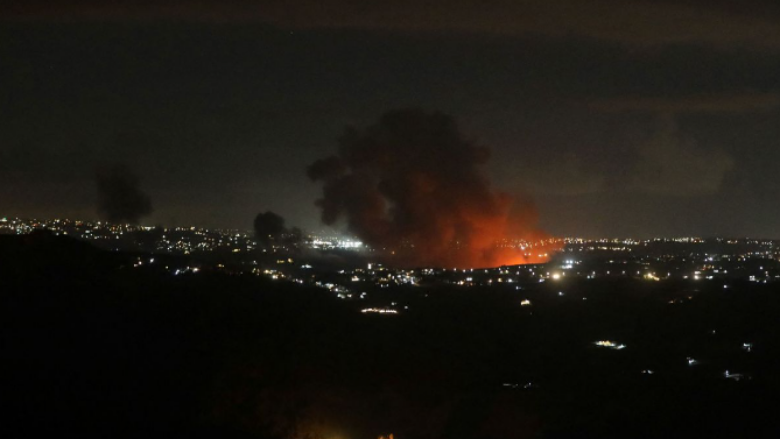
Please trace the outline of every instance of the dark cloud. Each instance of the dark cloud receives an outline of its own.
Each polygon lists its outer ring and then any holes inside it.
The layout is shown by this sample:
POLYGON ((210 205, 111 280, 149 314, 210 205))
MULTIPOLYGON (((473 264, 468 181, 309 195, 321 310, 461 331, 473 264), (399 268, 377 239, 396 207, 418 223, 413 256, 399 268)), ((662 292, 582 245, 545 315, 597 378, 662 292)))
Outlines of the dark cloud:
POLYGON ((667 196, 698 196, 714 194, 719 192, 728 173, 734 168, 735 160, 729 154, 716 148, 702 148, 692 139, 684 137, 679 131, 675 121, 665 117, 656 133, 636 147, 637 158, 636 163, 626 182, 623 190, 667 196))
POLYGON ((576 196, 601 192, 607 189, 608 179, 601 170, 591 168, 574 154, 570 153, 560 157, 555 157, 538 164, 528 164, 522 168, 522 172, 517 173, 516 177, 529 192, 540 195, 571 195, 576 196))
POLYGON ((663 113, 693 113, 697 112, 706 113, 735 112, 766 111, 777 109, 780 105, 780 93, 760 93, 756 92, 740 93, 729 92, 731 93, 715 93, 690 96, 640 97, 632 97, 628 96, 615 98, 596 100, 590 104, 591 108, 607 112, 639 111, 663 113))
POLYGON ((14 19, 93 20, 169 20, 205 22, 260 22, 291 29, 336 28, 424 32, 459 32, 516 35, 536 34, 557 37, 577 36, 622 43, 646 45, 688 43, 722 46, 746 45, 760 47, 780 47, 780 23, 777 4, 767 0, 751 0, 739 2, 712 1, 536 0, 496 0, 488 2, 473 0, 426 1, 408 0, 359 2, 348 0, 262 0, 192 1, 176 0, 138 1, 122 0, 109 2, 94 0, 15 0, 5 4, 5 17, 14 19))
POLYGON ((493 189, 481 171, 489 156, 488 150, 463 138, 454 120, 445 114, 414 109, 388 111, 373 125, 364 130, 348 129, 341 138, 338 154, 314 162, 307 170, 310 179, 323 182, 323 197, 316 202, 322 210, 322 221, 329 226, 344 218, 349 230, 371 246, 396 252, 396 263, 415 266, 426 265, 472 267, 515 264, 538 259, 537 254, 523 253, 520 249, 497 247, 504 239, 523 238, 533 242, 547 237, 536 225, 537 217, 535 206, 528 198, 516 203, 506 194, 493 189))
POLYGON ((587 197, 597 194, 630 194, 634 196, 694 197, 718 194, 736 167, 737 158, 718 144, 702 144, 693 133, 682 131, 675 116, 664 115, 659 118, 653 118, 650 129, 631 133, 625 137, 620 169, 610 169, 573 152, 565 153, 554 153, 542 161, 527 161, 515 177, 530 193, 539 196, 587 197))
POLYGON ((109 166, 102 167, 96 171, 96 182, 98 201, 98 211, 105 220, 116 223, 138 223, 140 219, 152 213, 152 205, 149 196, 140 189, 139 177, 126 165, 116 164, 109 166))

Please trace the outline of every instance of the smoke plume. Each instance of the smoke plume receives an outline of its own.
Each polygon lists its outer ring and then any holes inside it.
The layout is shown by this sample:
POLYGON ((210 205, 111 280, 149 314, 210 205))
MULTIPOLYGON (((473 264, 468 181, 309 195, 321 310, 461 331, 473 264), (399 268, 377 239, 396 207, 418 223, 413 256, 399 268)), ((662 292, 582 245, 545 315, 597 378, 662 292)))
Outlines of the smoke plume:
POLYGON ((312 180, 323 182, 323 197, 316 202, 322 212, 322 221, 329 226, 343 218, 349 230, 372 247, 386 250, 397 264, 411 266, 479 267, 519 264, 546 260, 546 249, 521 244, 521 239, 533 244, 545 241, 549 238, 536 227, 537 213, 532 201, 514 202, 509 195, 493 190, 479 168, 489 159, 489 150, 463 138, 454 120, 449 115, 415 109, 389 111, 375 124, 364 130, 348 128, 339 141, 340 147, 337 154, 316 161, 308 167, 307 174, 312 180))
POLYGON ((269 245, 272 241, 286 230, 284 225, 285 221, 281 216, 270 211, 267 211, 256 216, 253 224, 256 236, 259 242, 265 245, 269 245))
POLYGON ((96 182, 98 197, 98 210, 101 216, 109 222, 137 224, 141 218, 150 214, 153 210, 149 196, 140 189, 138 176, 129 168, 121 163, 101 168, 96 171, 96 182))
POLYGON ((285 227, 285 221, 283 217, 271 211, 267 211, 258 214, 255 218, 253 224, 256 238, 261 245, 268 247, 275 243, 279 245, 294 246, 300 243, 303 233, 298 227, 289 228, 285 227))

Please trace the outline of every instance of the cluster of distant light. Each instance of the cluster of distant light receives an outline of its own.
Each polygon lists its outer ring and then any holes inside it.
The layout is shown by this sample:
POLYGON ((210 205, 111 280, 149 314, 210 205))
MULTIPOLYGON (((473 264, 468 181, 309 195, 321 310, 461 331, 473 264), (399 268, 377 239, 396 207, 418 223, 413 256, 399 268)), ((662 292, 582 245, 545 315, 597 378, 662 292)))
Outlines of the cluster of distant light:
MULTIPOLYGON (((616 342, 611 340, 600 340, 593 343, 595 345, 599 347, 615 350, 622 350, 627 347, 625 344, 616 342)), ((725 370, 723 374, 723 378, 737 381, 752 379, 750 375, 742 373, 733 373, 729 370, 725 370)), ((703 361, 689 356, 685 358, 686 364, 690 367, 699 366, 703 361)), ((750 353, 753 347, 753 343, 746 342, 742 344, 742 348, 745 352, 750 353)), ((641 373, 651 375, 656 373, 656 371, 649 369, 644 369, 641 373)), ((714 329, 711 334, 715 334, 714 329)))
MULTIPOLYGON (((396 269, 370 263, 363 268, 344 269, 328 274, 326 281, 311 273, 314 267, 308 264, 298 265, 291 257, 280 257, 276 262, 277 268, 258 269, 256 260, 251 263, 251 272, 275 280, 310 285, 325 289, 340 299, 367 301, 368 293, 362 289, 408 286, 418 287, 425 282, 447 283, 462 286, 510 287, 519 291, 531 283, 548 281, 561 287, 555 289, 559 300, 570 300, 564 289, 570 278, 594 279, 598 277, 628 277, 656 282, 672 279, 680 279, 696 282, 718 281, 737 279, 764 283, 780 280, 780 257, 773 240, 736 240, 714 239, 719 244, 759 246, 758 249, 735 248, 734 255, 688 250, 654 255, 637 252, 621 253, 622 249, 662 242, 682 244, 700 244, 708 241, 695 238, 658 239, 641 241, 629 240, 588 240, 567 237, 564 252, 611 250, 615 252, 600 270, 583 269, 584 259, 573 255, 545 264, 477 269, 448 268, 396 269)), ((158 229, 149 227, 65 220, 38 221, 1 218, 0 234, 26 234, 38 229, 46 229, 56 234, 70 235, 89 240, 114 242, 137 232, 160 231, 162 238, 155 243, 157 252, 173 252, 212 251, 219 248, 235 250, 251 249, 254 244, 247 233, 191 228, 158 229)), ((173 275, 197 274, 202 271, 200 266, 169 266, 157 261, 154 256, 135 258, 132 269, 162 269, 173 275)), ((360 242, 336 238, 324 239, 316 238, 309 241, 313 248, 334 248, 355 249, 363 246, 360 242)), ((397 315, 409 307, 393 301, 388 304, 376 304, 359 309, 364 314, 397 315)), ((593 342, 596 347, 619 351, 626 349, 626 344, 607 339, 593 342)), ((726 379, 738 381, 751 379, 750 375, 726 370, 722 376, 726 379)), ((681 304, 695 299, 693 295, 668 300, 668 304, 681 304)), ((686 357, 688 367, 696 367, 707 359, 686 357)), ((746 354, 754 350, 753 342, 743 342, 740 347, 746 354)), ((536 308, 527 297, 518 303, 530 311, 536 308)), ((531 383, 523 385, 508 383, 511 388, 531 388, 531 383)), ((225 264, 217 263, 211 269, 225 269, 225 264)), ((643 374, 655 374, 654 370, 644 369, 643 374)))
MULTIPOLYGON (((587 244, 591 243, 596 244, 610 244, 637 245, 641 245, 653 242, 665 242, 688 243, 702 243, 707 241, 705 239, 698 237, 684 237, 662 238, 659 237, 648 239, 639 240, 630 238, 604 238, 592 239, 576 237, 566 237, 562 240, 567 244, 587 244)), ((717 240, 722 241, 722 238, 716 238, 717 240)))
MULTIPOLYGON (((673 271, 660 272, 661 264, 658 269, 654 269, 648 257, 638 256, 623 260, 609 260, 601 270, 580 270, 583 260, 568 259, 559 264, 553 263, 483 269, 421 269, 418 274, 435 276, 442 279, 447 279, 447 283, 468 287, 507 284, 519 284, 525 282, 544 282, 548 281, 561 282, 568 278, 582 278, 588 280, 599 278, 629 277, 655 281, 672 279, 695 280, 719 280, 723 281, 737 279, 766 283, 780 280, 780 264, 775 256, 758 253, 735 256, 733 260, 724 257, 721 264, 712 264, 713 257, 703 257, 699 259, 691 259, 690 255, 684 255, 675 260, 670 258, 663 261, 666 266, 671 265, 675 267, 673 271), (773 266, 758 266, 754 272, 739 263, 752 260, 763 261, 773 266), (610 269, 610 265, 627 266, 629 263, 640 268, 636 270, 624 269, 610 269), (726 262, 733 262, 730 269, 726 262)), ((519 285, 514 289, 521 289, 519 285)))
POLYGON ((200 266, 193 264, 187 264, 186 266, 184 261, 174 262, 171 261, 165 262, 160 261, 153 256, 139 256, 134 259, 131 266, 128 265, 121 268, 144 269, 162 271, 174 276, 193 274, 199 274, 202 270, 200 266))
POLYGON ((619 343, 609 340, 602 340, 594 342, 594 345, 601 347, 603 347, 616 350, 621 350, 626 348, 626 344, 619 343))
MULTIPOLYGON (((351 282, 379 282, 379 286, 392 282, 398 285, 409 284, 415 286, 419 285, 411 280, 419 281, 427 277, 446 277, 455 274, 467 274, 471 276, 484 274, 505 276, 520 273, 520 271, 512 271, 508 266, 494 269, 466 270, 428 269, 416 270, 391 270, 379 264, 369 264, 364 268, 357 268, 353 270, 341 270, 337 273, 351 282)), ((259 275, 263 275, 273 280, 280 280, 303 284, 310 284, 328 290, 340 299, 367 300, 367 292, 356 293, 341 284, 316 280, 316 276, 299 276, 274 269, 262 270, 256 267, 251 271, 259 275)), ((398 315, 409 308, 394 301, 384 305, 377 305, 361 308, 360 313, 388 316, 398 315)), ((596 347, 610 350, 621 351, 628 348, 626 344, 610 339, 593 341, 596 347)), ((721 376, 725 379, 736 381, 748 380, 752 378, 749 374, 733 372, 728 368, 721 376)), ((174 275, 199 272, 200 268, 188 266, 169 270, 174 275)), ((562 261, 558 268, 562 270, 572 270, 581 262, 569 259, 562 261)), ((530 389, 537 386, 531 382, 524 384, 506 383, 502 386, 514 389, 530 389)), ((696 367, 707 360, 688 356, 684 360, 689 367, 696 367)), ((144 260, 139 257, 132 267, 138 268, 156 263, 154 258, 144 260)), ((565 273, 561 272, 559 277, 555 277, 555 273, 545 271, 541 274, 546 279, 564 280, 565 273)), ((746 353, 751 353, 754 348, 753 342, 744 342, 738 347, 746 353)), ((287 266, 295 266, 295 261, 290 258, 277 260, 277 263, 287 266)), ((522 308, 532 306, 530 299, 522 299, 519 303, 522 308)), ((653 375, 659 372, 651 369, 642 369, 641 374, 653 375)), ((684 300, 693 300, 693 295, 686 298, 674 299, 669 303, 680 303, 684 300)), ((313 268, 310 264, 303 264, 299 268, 305 272, 313 268)), ((548 264, 536 266, 536 270, 550 268, 548 264)), ((564 296, 564 291, 559 291, 557 296, 564 296)), ((716 335, 716 330, 710 330, 711 335, 716 335)), ((532 267, 530 272, 535 273, 532 267)))
POLYGON ((365 308, 360 311, 363 313, 387 314, 391 315, 398 314, 398 311, 394 309, 390 308, 365 308))
MULTIPOLYGON (((715 275, 730 273, 722 264, 729 263, 743 263, 754 258, 767 258, 766 252, 750 252, 738 255, 693 254, 684 252, 678 255, 644 256, 634 254, 603 261, 608 266, 625 266, 630 261, 644 267, 640 270, 607 270, 600 272, 579 270, 584 261, 574 257, 558 260, 554 263, 484 269, 428 268, 414 270, 389 268, 380 264, 370 263, 363 267, 352 269, 343 269, 327 275, 328 281, 321 280, 311 271, 314 267, 308 264, 298 264, 291 258, 280 258, 276 262, 279 269, 262 269, 254 267, 251 272, 271 279, 310 285, 325 289, 340 299, 362 301, 368 300, 368 292, 358 292, 362 287, 419 286, 422 282, 432 281, 471 286, 486 285, 518 284, 513 289, 522 290, 529 282, 548 281, 561 287, 556 289, 559 300, 569 300, 564 291, 567 279, 581 277, 592 279, 598 276, 626 276, 658 282, 672 277, 671 273, 657 273, 651 268, 651 263, 683 261, 695 264, 697 269, 691 272, 682 271, 676 276, 693 281, 715 280, 715 275)), ((386 304, 373 304, 359 308, 361 314, 387 316, 398 315, 410 308, 394 301, 386 304)), ((621 351, 628 348, 627 344, 610 339, 593 341, 596 347, 608 350, 621 351)), ((750 380, 752 376, 727 369, 722 374, 722 378, 735 381, 750 380)), ((691 368, 709 361, 701 358, 688 357, 683 360, 691 368)), ((532 383, 521 384, 507 383, 503 385, 513 389, 528 389, 537 386, 532 383)), ((754 350, 753 342, 742 342, 740 348, 748 354, 754 350)), ((694 295, 670 300, 670 305, 694 300, 694 295)), ((536 308, 527 297, 519 301, 520 307, 530 307, 529 312, 536 308)), ((197 268, 178 269, 172 274, 197 273, 197 268)), ((663 370, 642 369, 640 373, 650 375, 663 372, 663 370)), ((760 265, 759 270, 766 275, 765 282, 773 272, 760 265)), ((750 280, 759 280, 755 275, 751 275, 750 280)), ((141 266, 144 262, 139 259, 136 266, 141 266)), ((540 299, 543 308, 546 300, 540 299)))
MULTIPOLYGON (((457 285, 468 286, 515 284, 526 281, 559 281, 568 277, 592 279, 608 276, 638 277, 653 281, 660 281, 668 279, 713 280, 745 279, 749 281, 766 283, 780 279, 780 268, 777 263, 780 253, 774 241, 749 239, 738 240, 718 238, 707 240, 695 237, 640 239, 602 239, 564 238, 563 255, 570 254, 558 267, 553 263, 488 269, 428 268, 417 270, 391 270, 379 265, 339 273, 349 277, 339 291, 345 298, 350 298, 351 290, 344 285, 364 282, 386 287, 394 285, 415 285, 425 277, 440 278, 457 285), (614 253, 613 260, 600 269, 580 269, 582 259, 578 253, 608 251, 614 253), (637 250, 659 244, 670 243, 689 246, 683 250, 657 254, 637 250), (695 250, 703 243, 726 244, 725 254, 695 250)), ((106 249, 182 254, 209 253, 250 253, 258 247, 250 233, 233 230, 215 230, 191 227, 162 228, 62 219, 45 220, 1 218, 0 223, 0 234, 26 234, 38 229, 45 229, 57 234, 67 235, 88 240, 106 249)), ((335 236, 323 236, 309 235, 300 245, 315 249, 361 250, 366 247, 361 241, 335 236)), ((534 246, 524 241, 506 240, 498 245, 521 246, 534 246)), ((263 250, 284 253, 286 248, 282 245, 263 250)))
POLYGON ((700 244, 713 243, 735 245, 739 244, 748 245, 757 245, 769 247, 774 247, 778 241, 767 239, 757 239, 747 238, 737 239, 717 238, 706 239, 699 237, 693 237, 655 238, 638 240, 629 238, 614 238, 590 239, 574 237, 567 237, 562 239, 565 245, 570 245, 570 249, 587 250, 613 250, 632 251, 632 247, 647 246, 651 244, 667 243, 690 244, 700 244))
MULTIPOLYGON (((38 229, 47 229, 56 234, 69 235, 94 242, 102 247, 120 250, 137 250, 186 254, 201 252, 225 251, 234 253, 249 252, 259 247, 251 233, 234 230, 211 229, 191 227, 164 228, 63 219, 41 220, 34 219, 2 218, 0 222, 0 234, 26 234, 38 229), (154 242, 133 239, 145 232, 163 233, 155 237, 154 242)), ((658 238, 641 240, 631 239, 588 239, 573 237, 537 242, 530 242, 522 240, 504 240, 495 244, 500 247, 511 247, 525 250, 554 243, 563 243, 566 252, 611 251, 633 252, 638 247, 658 243, 700 244, 707 242, 715 242, 725 244, 761 245, 765 249, 742 256, 767 256, 774 253, 775 241, 748 239, 738 240, 718 238, 709 241, 698 237, 658 238)), ((298 245, 314 249, 325 249, 362 250, 368 247, 358 240, 337 236, 310 235, 298 245)), ((273 251, 285 251, 288 244, 280 244, 267 249, 273 251)))
MULTIPOLYGON (((548 280, 557 281, 567 276, 591 278, 607 276, 635 276, 654 281, 675 278, 698 280, 712 280, 741 277, 753 282, 767 282, 780 279, 777 263, 748 272, 745 263, 754 260, 768 259, 774 261, 778 260, 778 251, 772 240, 728 240, 717 238, 715 242, 723 244, 745 244, 760 247, 733 254, 692 253, 651 255, 634 254, 618 260, 610 260, 606 270, 581 271, 575 268, 582 262, 577 258, 568 258, 557 268, 549 264, 529 265, 512 269, 502 268, 477 270, 463 269, 430 268, 419 270, 388 270, 380 266, 374 269, 369 265, 368 270, 358 269, 351 273, 349 282, 371 282, 382 287, 403 284, 415 285, 422 276, 450 276, 452 283, 463 286, 511 284, 535 277, 540 282, 548 280), (635 266, 635 270, 626 269, 629 262, 635 266), (459 277, 452 277, 458 273, 465 274, 459 277), (612 270, 609 265, 621 267, 612 270)), ((101 246, 116 249, 146 250, 152 252, 185 254, 220 251, 232 253, 250 252, 257 247, 250 234, 229 230, 213 230, 191 227, 162 228, 59 219, 41 221, 1 218, 0 233, 26 234, 38 229, 46 229, 56 234, 69 235, 92 241, 101 246), (156 232, 152 239, 140 239, 144 233, 156 232)), ((608 250, 619 252, 627 248, 662 242, 697 244, 706 241, 693 237, 657 239, 640 241, 631 239, 587 240, 580 238, 566 238, 564 252, 574 252, 608 250)), ((314 248, 360 249, 363 245, 360 241, 331 237, 323 238, 311 236, 304 244, 314 248)))
POLYGON ((359 249, 363 248, 363 242, 356 240, 346 239, 339 237, 320 237, 312 235, 306 242, 309 247, 316 249, 359 249))
MULTIPOLYGON (((178 227, 168 228, 109 223, 100 221, 86 221, 63 219, 40 220, 36 219, 0 218, 0 234, 28 234, 36 230, 47 230, 57 235, 66 235, 94 242, 98 246, 113 250, 136 250, 182 254, 189 254, 209 252, 226 252, 235 253, 250 252, 259 247, 252 233, 233 229, 211 229, 195 227, 178 227), (149 239, 139 239, 146 232, 149 239)), ((340 237, 320 237, 311 235, 301 245, 317 249, 337 249, 358 250, 364 247, 362 242, 340 237)), ((276 251, 283 251, 287 249, 286 244, 279 244, 265 250, 276 251)))
MULTIPOLYGON (((599 340, 592 343, 597 347, 602 348, 619 351, 626 349, 627 345, 611 340, 599 340)), ((737 381, 748 380, 752 379, 751 375, 743 373, 734 373, 727 369, 723 372, 722 377, 730 380, 737 381)), ((514 389, 528 389, 535 386, 533 383, 529 382, 523 385, 515 383, 503 383, 501 386, 514 389)), ((689 356, 685 358, 685 364, 689 367, 695 367, 701 365, 703 361, 689 356)), ((750 353, 753 346, 753 343, 742 343, 742 348, 745 352, 750 353)), ((650 369, 643 369, 640 373, 647 375, 654 375, 658 371, 650 369)))
POLYGON ((539 247, 546 248, 555 244, 563 242, 565 243, 565 239, 557 238, 549 238, 536 241, 531 241, 524 239, 510 239, 506 238, 495 243, 497 247, 506 248, 518 248, 522 250, 530 249, 539 247))
MULTIPOLYGON (((724 288, 730 288, 733 282, 746 281, 766 283, 780 280, 780 264, 773 245, 767 248, 730 247, 735 254, 720 254, 691 250, 692 239, 675 243, 681 247, 659 254, 640 252, 614 252, 605 254, 596 250, 596 264, 590 255, 573 252, 567 247, 562 255, 550 263, 489 268, 441 268, 397 269, 370 263, 363 267, 321 273, 306 263, 299 267, 290 260, 277 260, 277 269, 267 270, 265 274, 275 280, 282 279, 326 289, 339 299, 365 302, 371 289, 408 286, 416 288, 426 285, 449 284, 461 287, 485 287, 518 290, 523 295, 518 298, 518 304, 532 314, 536 308, 525 291, 535 284, 549 282, 558 301, 576 300, 585 305, 589 298, 567 293, 567 286, 577 279, 588 281, 601 278, 623 278, 656 282, 662 282, 675 279, 690 282, 721 282, 724 288)), ((393 303, 389 304, 368 300, 365 309, 392 309, 401 313, 407 307, 393 303)), ((664 298, 671 304, 685 303, 694 299, 694 295, 670 299, 664 298)), ((616 343, 618 351, 626 347, 622 343, 616 343)), ((750 244, 765 246, 766 240, 750 244)), ((547 299, 541 299, 541 307, 545 306, 547 299)))
MULTIPOLYGON (((418 277, 415 276, 415 270, 391 270, 381 264, 368 263, 366 268, 358 268, 347 270, 339 270, 334 273, 327 273, 324 280, 317 275, 309 272, 313 267, 308 264, 297 265, 291 257, 285 260, 277 260, 277 268, 271 268, 261 269, 256 267, 252 269, 252 274, 264 276, 274 281, 286 281, 323 289, 328 291, 338 299, 363 301, 368 299, 368 293, 360 290, 364 287, 375 287, 384 288, 403 285, 417 286, 418 277)), ((400 312, 400 305, 396 302, 391 302, 388 306, 365 308, 364 313, 381 313, 396 314, 400 312)), ((403 310, 408 310, 408 306, 403 306, 403 310)))
POLYGON ((98 221, 94 222, 64 219, 43 220, 29 219, 13 219, 1 218, 0 223, 0 234, 27 234, 37 230, 47 230, 57 235, 65 235, 93 242, 98 246, 111 250, 138 250, 162 253, 192 254, 198 252, 207 252, 222 251, 235 253, 254 250, 257 245, 250 234, 234 230, 211 229, 188 227, 163 228, 125 224, 116 224, 98 221))

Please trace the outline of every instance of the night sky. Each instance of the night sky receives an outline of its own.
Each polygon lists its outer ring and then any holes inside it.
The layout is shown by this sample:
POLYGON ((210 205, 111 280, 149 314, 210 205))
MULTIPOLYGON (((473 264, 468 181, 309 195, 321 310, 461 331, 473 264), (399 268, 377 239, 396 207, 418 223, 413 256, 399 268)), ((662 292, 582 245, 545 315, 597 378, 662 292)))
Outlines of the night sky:
POLYGON ((633 1, 605 0, 369 2, 343 0, 188 2, 115 2, 4 1, 0 10, 0 216, 96 218, 95 168, 117 162, 133 168, 155 209, 142 223, 250 228, 256 213, 272 209, 303 229, 321 230, 315 201, 322 189, 305 176, 306 165, 335 151, 345 126, 366 127, 389 109, 415 107, 453 115, 466 137, 493 150, 485 171, 494 186, 514 195, 532 195, 538 206, 542 226, 553 234, 591 237, 697 235, 780 237, 780 7, 771 1, 633 1))

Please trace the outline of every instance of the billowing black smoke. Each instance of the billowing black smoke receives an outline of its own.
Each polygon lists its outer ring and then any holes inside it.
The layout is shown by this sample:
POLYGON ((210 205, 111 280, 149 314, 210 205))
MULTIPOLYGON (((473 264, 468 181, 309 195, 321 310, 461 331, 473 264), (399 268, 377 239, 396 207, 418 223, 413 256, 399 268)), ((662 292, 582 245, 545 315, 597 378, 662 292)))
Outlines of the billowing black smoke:
POLYGON ((110 166, 101 167, 96 172, 96 179, 98 211, 102 218, 109 222, 137 224, 142 218, 153 212, 150 197, 141 189, 138 176, 128 167, 122 164, 115 164, 110 166))
POLYGON ((375 124, 361 131, 349 127, 340 140, 340 147, 337 154, 319 160, 308 166, 307 173, 312 180, 323 182, 323 197, 316 202, 322 211, 322 222, 330 225, 343 218, 349 230, 371 246, 395 251, 395 261, 407 265, 470 266, 489 266, 536 262, 540 256, 498 244, 515 238, 539 241, 547 236, 536 227, 537 214, 533 203, 514 203, 509 195, 494 190, 479 168, 490 158, 487 149, 463 138, 454 120, 448 115, 416 109, 389 111, 375 124))

